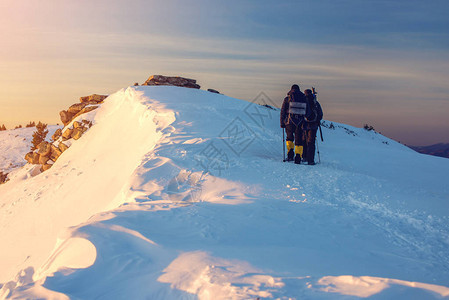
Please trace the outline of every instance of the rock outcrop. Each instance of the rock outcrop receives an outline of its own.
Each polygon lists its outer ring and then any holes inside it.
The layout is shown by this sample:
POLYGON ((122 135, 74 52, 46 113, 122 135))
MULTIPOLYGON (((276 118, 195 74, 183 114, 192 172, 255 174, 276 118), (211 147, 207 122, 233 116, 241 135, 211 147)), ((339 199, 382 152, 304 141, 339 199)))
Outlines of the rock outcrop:
POLYGON ((51 168, 52 165, 50 164, 44 164, 43 166, 42 164, 41 170, 42 172, 46 171, 51 168))
POLYGON ((75 115, 81 111, 86 105, 87 107, 87 103, 85 102, 83 103, 78 103, 71 105, 67 111, 72 114, 75 115))
POLYGON ((59 148, 52 144, 51 147, 51 154, 50 158, 52 161, 56 161, 62 153, 62 152, 59 148))
POLYGON ((33 164, 39 164, 39 159, 40 155, 36 152, 30 152, 25 155, 25 159, 28 163, 33 164))
POLYGON ((73 128, 67 128, 63 131, 62 136, 62 140, 65 141, 71 138, 71 136, 73 132, 73 128))
POLYGON ((2 184, 6 182, 7 180, 8 182, 8 173, 3 173, 1 170, 0 173, 0 184, 2 184))
POLYGON ((39 144, 37 153, 41 156, 48 156, 51 152, 51 144, 45 141, 43 141, 43 142, 39 144))
POLYGON ((31 164, 41 164, 41 172, 45 171, 51 168, 55 161, 59 158, 62 153, 68 149, 71 144, 71 139, 78 140, 92 125, 92 121, 84 119, 78 117, 83 114, 87 113, 98 108, 108 96, 104 95, 100 95, 95 94, 80 98, 80 103, 73 104, 66 110, 61 111, 60 114, 61 120, 65 127, 61 129, 56 130, 52 137, 52 143, 47 142, 45 141, 39 144, 36 151, 27 153, 24 159, 31 164), (72 122, 75 118, 79 118, 76 121, 72 122))
POLYGON ((89 96, 80 97, 80 102, 83 103, 90 102, 94 102, 97 104, 101 103, 109 96, 107 95, 103 95, 93 94, 89 96))
POLYGON ((220 94, 220 92, 214 89, 208 89, 207 91, 211 92, 212 93, 220 94))
POLYGON ((40 155, 39 160, 39 164, 43 165, 47 164, 47 163, 50 159, 50 158, 46 156, 40 155))
POLYGON ((172 86, 176 86, 190 88, 200 89, 200 85, 196 84, 196 80, 180 77, 173 77, 158 75, 154 75, 149 77, 149 79, 142 85, 153 86, 165 85, 172 86))
MULTIPOLYGON (((64 125, 64 128, 56 130, 52 137, 52 143, 44 142, 40 143, 36 151, 27 153, 24 159, 31 164, 40 164, 42 172, 51 168, 54 163, 61 155, 65 151, 69 148, 73 140, 77 140, 81 138, 84 133, 92 126, 92 121, 78 117, 98 108, 109 95, 103 95, 93 94, 89 96, 80 97, 80 102, 72 105, 66 110, 62 110, 60 113, 61 120, 64 125)), ((174 86, 198 89, 201 88, 194 79, 179 77, 171 77, 159 75, 153 75, 142 85, 159 85, 174 86)), ((209 92, 218 93, 218 91, 209 89, 209 92)), ((135 83, 136 87, 139 84, 135 83)))
POLYGON ((66 125, 71 122, 72 118, 73 118, 73 114, 67 111, 64 110, 60 112, 60 118, 63 124, 66 125))
POLYGON ((53 135, 52 138, 53 142, 54 141, 58 140, 59 138, 62 134, 62 129, 57 129, 53 135))
POLYGON ((62 142, 59 142, 58 148, 61 152, 61 153, 65 151, 70 147, 68 146, 62 142))
POLYGON ((72 105, 66 110, 60 111, 60 118, 62 122, 65 126, 78 116, 98 108, 101 103, 109 96, 107 95, 103 95, 93 94, 89 96, 80 97, 80 102, 72 105))
POLYGON ((82 135, 83 133, 83 129, 80 127, 74 129, 72 134, 71 136, 74 140, 78 140, 82 135))

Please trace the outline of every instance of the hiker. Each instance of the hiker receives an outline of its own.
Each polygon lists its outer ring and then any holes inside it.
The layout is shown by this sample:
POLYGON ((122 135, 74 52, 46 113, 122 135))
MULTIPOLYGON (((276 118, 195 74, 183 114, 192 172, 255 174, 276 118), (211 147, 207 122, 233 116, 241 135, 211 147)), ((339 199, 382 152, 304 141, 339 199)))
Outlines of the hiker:
POLYGON ((304 121, 302 127, 304 134, 303 138, 304 142, 304 157, 307 161, 308 165, 315 165, 314 156, 315 158, 315 148, 316 134, 323 116, 323 112, 321 106, 318 102, 312 90, 308 89, 304 91, 306 99, 309 113, 304 117, 304 121))
POLYGON ((299 85, 293 84, 284 101, 281 108, 280 121, 281 128, 285 128, 287 139, 286 137, 287 151, 287 161, 291 161, 294 159, 295 164, 300 164, 303 153, 303 132, 302 125, 305 116, 311 114, 307 110, 307 103, 305 95, 300 90, 299 85))

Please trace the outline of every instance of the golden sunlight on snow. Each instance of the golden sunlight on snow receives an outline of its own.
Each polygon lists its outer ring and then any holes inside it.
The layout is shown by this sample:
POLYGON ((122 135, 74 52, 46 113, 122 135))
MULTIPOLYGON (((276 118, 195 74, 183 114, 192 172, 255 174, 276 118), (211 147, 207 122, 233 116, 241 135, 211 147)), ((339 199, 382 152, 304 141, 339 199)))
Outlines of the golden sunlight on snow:
POLYGON ((347 275, 343 276, 328 276, 321 278, 317 284, 325 286, 320 290, 327 292, 331 292, 360 297, 369 297, 379 293, 386 289, 391 287, 391 285, 400 285, 408 287, 418 288, 428 290, 439 294, 443 297, 449 296, 449 288, 442 286, 394 279, 366 276, 356 277, 354 276, 347 275))

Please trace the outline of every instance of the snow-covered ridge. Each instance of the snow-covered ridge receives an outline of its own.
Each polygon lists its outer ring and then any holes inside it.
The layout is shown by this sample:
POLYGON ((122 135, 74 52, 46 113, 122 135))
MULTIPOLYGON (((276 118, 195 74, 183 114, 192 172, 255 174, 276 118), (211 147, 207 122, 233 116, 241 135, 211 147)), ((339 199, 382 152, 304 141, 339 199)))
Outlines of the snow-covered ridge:
POLYGON ((110 96, 96 113, 94 126, 65 152, 49 171, 26 180, 19 176, 0 187, 0 235, 7 245, 1 249, 0 285, 2 297, 46 298, 189 299, 194 295, 201 299, 295 298, 300 299, 341 298, 343 294, 358 297, 385 296, 407 299, 412 295, 419 299, 448 297, 449 268, 448 261, 449 229, 447 223, 449 190, 443 179, 449 168, 446 160, 419 154, 379 134, 341 124, 326 122, 323 131, 325 141, 319 144, 321 164, 311 166, 282 163, 282 138, 278 111, 243 101, 202 91, 175 87, 135 87, 122 90, 110 96))
POLYGON ((160 135, 156 131, 156 126, 153 121, 154 115, 145 105, 139 102, 135 92, 131 90, 118 92, 106 102, 96 116, 96 120, 99 124, 86 133, 86 138, 78 140, 70 149, 63 153, 53 168, 40 176, 29 178, 25 174, 27 170, 23 170, 24 176, 19 175, 0 188, 2 203, 2 225, 1 229, 2 238, 9 240, 14 247, 1 250, 8 261, 2 260, 2 282, 16 273, 17 266, 26 265, 42 264, 51 251, 61 229, 81 223, 94 214, 114 206, 114 200, 134 170, 139 164, 143 155, 152 149, 160 135), (123 123, 140 130, 131 134, 123 123), (34 247, 37 243, 40 247, 34 247))

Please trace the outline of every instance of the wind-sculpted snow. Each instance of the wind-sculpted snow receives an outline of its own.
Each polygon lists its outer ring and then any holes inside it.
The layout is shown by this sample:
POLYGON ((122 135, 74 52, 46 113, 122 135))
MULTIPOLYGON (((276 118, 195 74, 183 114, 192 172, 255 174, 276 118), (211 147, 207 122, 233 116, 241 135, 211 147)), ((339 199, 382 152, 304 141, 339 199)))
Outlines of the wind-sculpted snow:
POLYGON ((0 273, 0 280, 4 282, 9 279, 22 268, 32 266, 39 274, 38 268, 44 264, 64 228, 80 224, 96 213, 121 204, 120 191, 140 162, 143 155, 152 149, 160 136, 153 120, 155 114, 138 101, 139 95, 132 90, 123 90, 110 97, 95 117, 96 125, 87 133, 86 137, 73 144, 69 151, 64 153, 50 171, 28 179, 24 174, 0 187, 1 203, 0 235, 7 246, 1 248, 2 254, 0 273), (129 128, 141 129, 132 133, 129 128))
POLYGON ((295 299, 351 299, 355 298, 436 299, 448 297, 449 275, 449 241, 448 208, 449 189, 444 178, 449 171, 448 160, 419 154, 379 134, 341 124, 324 121, 323 133, 325 141, 319 143, 321 163, 313 166, 282 163, 282 132, 279 126, 279 111, 209 92, 173 87, 133 87, 110 96, 96 114, 94 126, 64 154, 48 172, 23 181, 7 183, 1 190, 2 237, 17 244, 5 248, 23 255, 1 276, 3 297, 94 299, 251 299, 262 298, 295 299), (26 235, 32 225, 22 220, 31 220, 37 229, 26 235), (12 278, 20 269, 25 275, 12 278), (33 246, 41 241, 46 247, 33 246))
MULTIPOLYGON (((403 286, 430 291, 442 297, 449 297, 449 288, 435 285, 415 282, 411 282, 400 280, 385 278, 381 278, 365 276, 358 277, 350 276, 340 276, 336 277, 332 276, 328 276, 321 278, 318 282, 318 284, 323 286, 322 290, 324 291, 349 295, 365 298, 375 295, 393 286, 403 286)), ((416 293, 413 298, 417 298, 416 293)))
POLYGON ((238 299, 262 297, 272 297, 271 291, 276 291, 284 287, 281 279, 272 277, 267 275, 260 274, 261 271, 256 269, 243 261, 230 261, 212 257, 205 252, 196 251, 182 254, 176 259, 164 270, 164 274, 159 277, 158 281, 171 284, 171 287, 197 295, 199 299, 210 299, 211 295, 215 299, 238 299))

